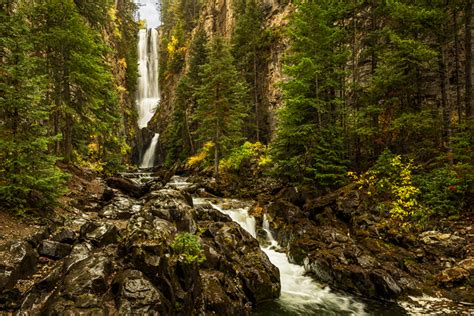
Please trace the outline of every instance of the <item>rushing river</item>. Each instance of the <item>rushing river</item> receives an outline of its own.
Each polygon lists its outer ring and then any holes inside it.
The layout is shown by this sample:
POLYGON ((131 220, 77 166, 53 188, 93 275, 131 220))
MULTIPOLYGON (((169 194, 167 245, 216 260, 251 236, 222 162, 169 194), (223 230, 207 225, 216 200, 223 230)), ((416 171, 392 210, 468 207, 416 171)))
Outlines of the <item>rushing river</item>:
MULTIPOLYGON (((266 236, 266 240, 262 240, 261 233, 257 234, 256 220, 248 212, 252 203, 238 200, 193 198, 194 204, 199 205, 207 204, 223 213, 228 215, 237 223, 254 237, 259 238, 262 250, 266 253, 270 260, 280 270, 281 296, 277 299, 258 306, 255 315, 262 316, 296 316, 363 315, 386 316, 415 315, 474 315, 474 310, 467 306, 461 306, 445 299, 426 296, 416 297, 409 297, 407 301, 398 303, 369 300, 354 297, 347 294, 334 291, 318 283, 312 278, 306 274, 303 267, 290 263, 285 252, 273 237, 269 228, 269 224, 264 217, 262 228, 266 236)), ((178 189, 183 189, 190 185, 185 178, 174 176, 167 186, 178 189)))
MULTIPOLYGON (((306 275, 303 267, 290 263, 286 255, 278 244, 273 238, 268 226, 268 222, 264 221, 263 229, 265 230, 267 238, 265 245, 262 249, 267 255, 272 263, 280 270, 281 290, 281 295, 279 299, 269 304, 262 305, 257 313, 261 315, 367 315, 364 304, 347 295, 337 294, 333 292, 327 287, 323 287, 317 283, 310 277, 306 275)), ((255 218, 248 214, 248 207, 240 208, 224 208, 217 204, 209 203, 212 207, 228 215, 236 222, 254 237, 257 238, 257 230, 255 218)), ((206 200, 200 199, 194 199, 196 204, 206 203, 206 200)))

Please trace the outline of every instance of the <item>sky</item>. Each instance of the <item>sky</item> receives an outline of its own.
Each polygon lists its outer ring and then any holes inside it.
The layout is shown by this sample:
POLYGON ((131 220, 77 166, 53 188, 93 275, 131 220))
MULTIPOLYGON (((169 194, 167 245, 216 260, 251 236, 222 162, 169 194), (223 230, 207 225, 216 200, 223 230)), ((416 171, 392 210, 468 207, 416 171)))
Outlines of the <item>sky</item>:
POLYGON ((160 15, 157 9, 157 7, 155 3, 159 1, 157 0, 135 0, 135 2, 144 5, 139 8, 140 16, 141 20, 146 20, 148 29, 149 28, 155 28, 159 26, 160 24, 160 15))

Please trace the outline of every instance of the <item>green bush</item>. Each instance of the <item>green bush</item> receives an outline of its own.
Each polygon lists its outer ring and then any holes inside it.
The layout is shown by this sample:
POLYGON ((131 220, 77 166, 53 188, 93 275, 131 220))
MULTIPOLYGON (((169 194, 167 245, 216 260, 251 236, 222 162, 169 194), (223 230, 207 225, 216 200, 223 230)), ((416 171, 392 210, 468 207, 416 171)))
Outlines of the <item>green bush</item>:
POLYGON ((431 214, 440 215, 449 215, 458 214, 463 207, 464 198, 468 188, 467 178, 457 173, 456 166, 446 166, 441 168, 435 169, 428 173, 425 173, 416 177, 416 181, 421 190, 421 200, 429 209, 431 214))
POLYGON ((250 170, 256 173, 260 171, 264 168, 270 164, 271 160, 268 154, 268 147, 264 145, 259 142, 253 143, 247 141, 241 146, 233 149, 227 158, 221 160, 220 163, 221 168, 230 171, 240 171, 247 167, 246 170, 250 170))
POLYGON ((359 185, 367 188, 368 194, 377 200, 382 200, 387 204, 390 215, 394 218, 405 221, 411 218, 419 218, 424 217, 424 208, 419 202, 420 189, 414 184, 413 177, 413 173, 415 167, 412 161, 404 162, 401 156, 392 154, 390 151, 386 150, 380 156, 373 168, 360 176, 350 173, 349 175, 353 177, 359 185))
POLYGON ((177 256, 179 260, 187 264, 202 263, 205 259, 202 247, 197 236, 189 233, 178 233, 175 238, 171 245, 171 247, 177 256))

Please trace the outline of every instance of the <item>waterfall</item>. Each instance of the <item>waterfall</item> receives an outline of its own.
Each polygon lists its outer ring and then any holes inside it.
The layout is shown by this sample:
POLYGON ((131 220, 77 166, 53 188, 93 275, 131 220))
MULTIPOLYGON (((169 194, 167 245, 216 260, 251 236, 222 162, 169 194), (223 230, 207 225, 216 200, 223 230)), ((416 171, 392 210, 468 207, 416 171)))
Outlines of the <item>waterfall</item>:
POLYGON ((155 134, 148 149, 146 151, 141 164, 140 168, 146 169, 147 168, 151 168, 154 166, 155 154, 159 138, 159 134, 155 132, 155 134))
MULTIPOLYGON (((139 31, 138 54, 139 63, 138 66, 139 74, 137 96, 136 100, 138 116, 138 125, 140 129, 146 128, 149 122, 155 113, 160 100, 159 83, 159 61, 158 56, 159 52, 158 39, 158 33, 156 29, 152 28, 150 29, 142 29, 139 31)), ((156 148, 158 143, 159 135, 155 134, 148 149, 147 149, 140 165, 141 168, 152 168, 154 165, 156 148)))
POLYGON ((141 29, 139 32, 138 53, 139 63, 139 76, 137 98, 138 122, 139 129, 145 128, 155 113, 160 99, 158 76, 159 67, 158 52, 158 33, 156 29, 141 29))
MULTIPOLYGON (((268 245, 261 248, 266 253, 270 260, 280 270, 281 290, 281 295, 277 302, 284 315, 366 315, 365 309, 365 305, 354 300, 352 297, 336 293, 316 282, 310 277, 306 275, 304 267, 290 263, 286 254, 278 243, 273 237, 266 216, 264 216, 262 228, 266 233, 268 245)), ((212 207, 219 211, 228 215, 255 238, 257 234, 256 222, 254 218, 248 214, 248 208, 244 208, 224 209, 216 204, 210 203, 212 207)), ((194 200, 195 205, 203 202, 199 198, 194 200)))

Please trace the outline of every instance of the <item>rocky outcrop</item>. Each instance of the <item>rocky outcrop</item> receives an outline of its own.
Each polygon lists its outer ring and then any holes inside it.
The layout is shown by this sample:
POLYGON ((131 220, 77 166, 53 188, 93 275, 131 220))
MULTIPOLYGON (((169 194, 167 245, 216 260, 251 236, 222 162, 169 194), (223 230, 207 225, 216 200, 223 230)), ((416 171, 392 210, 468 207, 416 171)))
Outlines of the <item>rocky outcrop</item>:
POLYGON ((23 240, 4 245, 0 249, 0 293, 4 290, 10 289, 15 285, 18 280, 26 278, 35 272, 36 272, 36 267, 38 256, 32 246, 23 240))
POLYGON ((293 188, 284 189, 268 204, 257 203, 249 213, 266 214, 275 237, 286 249, 291 261, 304 266, 306 270, 318 280, 335 288, 367 297, 382 299, 395 299, 406 295, 439 294, 457 301, 472 302, 472 259, 469 255, 473 239, 453 233, 434 231, 427 231, 417 234, 401 229, 382 216, 367 209, 364 192, 358 191, 351 185, 328 195, 315 198, 307 197, 303 203, 301 194, 293 188))
POLYGON ((155 315, 200 315, 205 314, 228 315, 249 315, 257 304, 278 297, 280 292, 279 272, 260 249, 257 241, 227 216, 211 208, 201 206, 193 207, 192 198, 184 191, 168 188, 152 191, 139 199, 116 192, 106 205, 96 212, 88 210, 86 219, 67 221, 51 234, 46 234, 32 246, 26 242, 16 242, 0 250, 0 290, 5 294, 0 301, 0 310, 15 312, 19 315, 41 314, 54 315, 74 314, 95 315, 115 314, 120 315, 140 314, 155 315), (185 261, 170 247, 178 233, 197 234, 206 260, 200 263, 196 261, 185 261), (18 279, 28 279, 30 286, 23 288, 18 285, 18 279), (15 304, 6 301, 15 300, 15 304), (38 269, 38 274, 31 276, 38 269))

